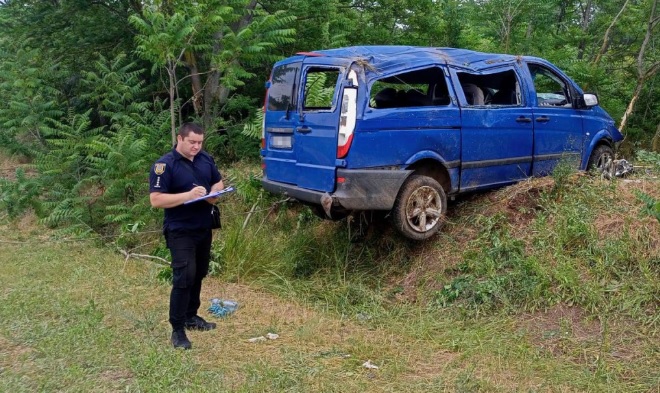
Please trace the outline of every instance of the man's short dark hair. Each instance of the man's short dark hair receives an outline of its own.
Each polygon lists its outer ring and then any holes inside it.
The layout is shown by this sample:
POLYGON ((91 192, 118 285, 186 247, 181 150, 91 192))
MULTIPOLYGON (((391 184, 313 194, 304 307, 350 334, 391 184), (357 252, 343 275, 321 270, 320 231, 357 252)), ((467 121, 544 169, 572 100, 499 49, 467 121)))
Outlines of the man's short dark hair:
POLYGON ((183 123, 180 127, 177 134, 183 138, 186 138, 191 132, 200 135, 204 135, 205 133, 204 128, 198 124, 194 123, 183 123))

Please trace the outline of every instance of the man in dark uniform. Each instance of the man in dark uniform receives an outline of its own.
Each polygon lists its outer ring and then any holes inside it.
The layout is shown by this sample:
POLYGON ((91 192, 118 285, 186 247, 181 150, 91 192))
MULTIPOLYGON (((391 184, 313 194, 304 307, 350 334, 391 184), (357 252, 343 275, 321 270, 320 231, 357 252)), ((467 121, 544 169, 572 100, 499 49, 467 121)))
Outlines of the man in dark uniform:
POLYGON ((211 222, 211 208, 218 198, 212 198, 187 204, 183 203, 215 191, 222 190, 224 186, 221 175, 212 157, 202 149, 204 129, 195 123, 185 123, 180 127, 177 137, 177 143, 171 151, 160 158, 153 166, 150 173, 150 200, 152 207, 165 209, 163 231, 167 246, 172 256, 173 284, 170 299, 169 320, 173 329, 171 340, 175 348, 191 349, 191 344, 186 335, 185 329, 210 330, 215 328, 216 324, 208 322, 196 314, 202 302, 200 298, 202 280, 208 274, 212 237, 211 222))

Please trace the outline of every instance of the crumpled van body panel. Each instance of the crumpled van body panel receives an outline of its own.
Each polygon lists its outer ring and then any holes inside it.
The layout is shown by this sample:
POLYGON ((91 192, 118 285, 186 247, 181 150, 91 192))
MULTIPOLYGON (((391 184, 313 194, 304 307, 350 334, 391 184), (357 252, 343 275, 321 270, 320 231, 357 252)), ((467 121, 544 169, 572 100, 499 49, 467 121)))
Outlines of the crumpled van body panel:
POLYGON ((316 212, 333 219, 353 210, 390 210, 394 223, 404 236, 418 240, 431 237, 442 224, 447 195, 507 185, 530 177, 549 174, 561 161, 583 170, 591 163, 599 163, 611 157, 614 144, 622 139, 611 118, 598 104, 595 96, 586 94, 557 67, 540 58, 475 52, 463 49, 392 46, 363 46, 318 51, 296 55, 275 64, 267 88, 262 154, 264 171, 263 187, 270 192, 284 193, 314 207, 316 212))

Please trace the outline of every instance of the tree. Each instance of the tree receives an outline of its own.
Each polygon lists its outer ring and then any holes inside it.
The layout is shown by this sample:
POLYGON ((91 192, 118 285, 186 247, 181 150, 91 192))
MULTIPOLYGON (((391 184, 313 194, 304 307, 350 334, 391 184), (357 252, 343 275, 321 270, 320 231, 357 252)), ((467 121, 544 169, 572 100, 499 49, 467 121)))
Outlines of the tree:
POLYGON ((137 38, 139 53, 158 67, 164 67, 168 75, 168 88, 171 104, 172 129, 175 129, 175 99, 180 93, 180 83, 190 80, 190 91, 182 100, 181 105, 192 101, 196 116, 201 117, 205 128, 211 128, 218 117, 221 107, 227 103, 230 92, 244 85, 245 81, 256 76, 247 70, 248 65, 261 62, 274 62, 278 57, 271 52, 276 46, 293 43, 294 29, 284 27, 295 19, 282 12, 268 13, 254 0, 208 0, 192 3, 185 1, 170 1, 162 4, 161 9, 145 8, 141 17, 133 16, 130 21, 141 30, 137 38), (182 73, 179 66, 185 66, 189 72, 182 73))
POLYGON ((602 57, 606 52, 609 46, 611 34, 617 22, 623 13, 627 6, 630 0, 626 0, 619 12, 613 19, 611 23, 605 33, 603 38, 603 42, 599 51, 594 59, 593 64, 598 65, 602 57))
MULTIPOLYGON (((177 67, 182 64, 183 57, 186 52, 194 49, 193 39, 197 32, 196 27, 200 20, 199 16, 188 16, 176 12, 170 15, 164 13, 157 9, 147 8, 143 10, 142 17, 133 14, 129 20, 141 32, 136 36, 137 46, 136 51, 145 59, 153 63, 152 73, 160 67, 165 68, 168 78, 167 86, 169 97, 171 135, 172 145, 176 145, 177 89, 178 80, 177 75, 177 67)), ((204 47, 198 44, 197 49, 201 49, 204 47)))
POLYGON ((646 51, 651 41, 655 29, 660 21, 660 16, 656 15, 658 0, 653 0, 649 12, 649 17, 645 35, 637 56, 636 67, 637 78, 635 88, 633 94, 619 125, 619 128, 623 133, 630 116, 634 110, 645 83, 649 80, 657 73, 660 68, 660 60, 656 59, 648 60, 646 51))

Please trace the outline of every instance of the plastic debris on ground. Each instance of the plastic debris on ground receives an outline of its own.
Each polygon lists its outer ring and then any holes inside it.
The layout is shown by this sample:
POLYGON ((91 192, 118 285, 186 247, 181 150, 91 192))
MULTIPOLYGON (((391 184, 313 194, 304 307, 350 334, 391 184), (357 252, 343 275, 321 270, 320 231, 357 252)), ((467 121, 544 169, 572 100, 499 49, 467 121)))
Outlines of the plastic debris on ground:
POLYGON ((234 301, 230 300, 226 300, 215 298, 211 300, 211 305, 208 309, 209 313, 216 317, 225 317, 235 312, 238 307, 238 303, 234 301))
POLYGON ((630 173, 634 172, 634 166, 624 159, 618 160, 611 160, 606 162, 603 166, 602 173, 604 178, 611 179, 614 177, 623 177, 630 173))
POLYGON ((367 360, 362 366, 365 368, 370 369, 378 369, 380 368, 372 363, 371 364, 371 360, 367 360))
POLYGON ((279 338, 279 334, 271 333, 270 332, 265 335, 267 336, 260 336, 251 338, 246 341, 253 343, 259 342, 263 342, 269 340, 275 340, 279 338))

